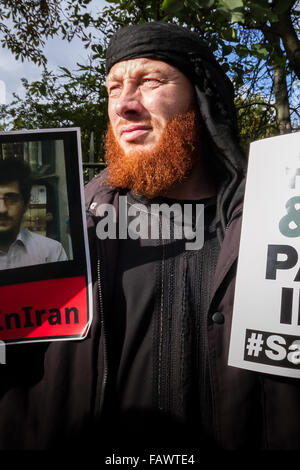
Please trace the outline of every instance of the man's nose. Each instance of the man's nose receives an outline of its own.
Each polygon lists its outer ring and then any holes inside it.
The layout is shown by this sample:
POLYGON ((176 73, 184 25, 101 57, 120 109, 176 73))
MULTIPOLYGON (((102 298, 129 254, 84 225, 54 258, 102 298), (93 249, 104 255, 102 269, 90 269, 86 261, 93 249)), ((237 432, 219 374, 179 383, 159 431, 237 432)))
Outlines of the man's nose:
POLYGON ((7 207, 5 203, 3 198, 0 197, 0 213, 4 213, 7 212, 7 207))
POLYGON ((132 86, 124 87, 116 105, 115 109, 118 116, 127 119, 139 117, 142 113, 144 109, 141 100, 140 94, 138 89, 132 86))

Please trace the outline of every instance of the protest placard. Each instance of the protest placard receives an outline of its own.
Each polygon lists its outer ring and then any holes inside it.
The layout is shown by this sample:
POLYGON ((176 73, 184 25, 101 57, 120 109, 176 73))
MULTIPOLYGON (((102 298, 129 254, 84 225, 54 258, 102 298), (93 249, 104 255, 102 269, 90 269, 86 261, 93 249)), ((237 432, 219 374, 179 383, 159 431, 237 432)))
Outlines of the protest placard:
POLYGON ((228 365, 267 373, 300 378, 300 197, 300 132, 292 134, 266 139, 252 143, 250 149, 241 237, 235 294, 228 365))
POLYGON ((92 318, 91 282, 90 265, 84 205, 80 134, 79 128, 56 129, 4 132, 0 132, 0 338, 5 344, 80 339, 86 337, 92 318))

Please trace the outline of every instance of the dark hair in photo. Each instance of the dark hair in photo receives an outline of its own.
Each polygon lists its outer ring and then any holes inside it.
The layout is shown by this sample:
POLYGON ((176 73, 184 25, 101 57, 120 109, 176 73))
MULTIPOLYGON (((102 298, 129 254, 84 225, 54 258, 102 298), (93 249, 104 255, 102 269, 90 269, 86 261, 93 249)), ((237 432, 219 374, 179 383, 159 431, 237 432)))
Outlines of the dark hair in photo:
POLYGON ((18 181, 22 197, 25 204, 29 202, 31 192, 32 184, 32 177, 31 170, 28 164, 21 159, 17 158, 11 158, 12 157, 0 161, 0 185, 10 183, 14 181, 18 181))

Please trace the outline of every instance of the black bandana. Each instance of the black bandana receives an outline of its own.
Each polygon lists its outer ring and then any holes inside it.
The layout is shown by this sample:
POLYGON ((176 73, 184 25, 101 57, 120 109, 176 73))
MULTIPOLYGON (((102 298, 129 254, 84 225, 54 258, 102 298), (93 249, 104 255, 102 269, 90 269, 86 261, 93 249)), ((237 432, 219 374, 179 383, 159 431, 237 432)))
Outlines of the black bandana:
POLYGON ((110 43, 107 51, 106 68, 107 73, 115 63, 125 60, 140 57, 150 57, 165 61, 177 67, 185 74, 193 75, 193 66, 189 59, 191 54, 196 54, 209 61, 215 64, 215 59, 206 45, 196 34, 186 29, 170 23, 156 22, 151 22, 137 25, 133 25, 119 30, 113 37, 110 43))
MULTIPOLYGON (((223 234, 231 211, 238 201, 232 199, 243 178, 246 164, 246 158, 239 145, 236 114, 234 103, 234 90, 231 82, 204 41, 195 33, 171 23, 159 22, 151 22, 126 27, 121 29, 112 37, 107 51, 106 62, 106 70, 108 74, 113 65, 122 61, 137 58, 150 58, 164 61, 174 66, 187 76, 194 86, 201 116, 207 132, 208 148, 205 152, 211 154, 210 159, 215 170, 221 174, 222 181, 218 193, 218 211, 220 220, 221 234, 223 234)), ((239 199, 243 194, 239 192, 239 199)))

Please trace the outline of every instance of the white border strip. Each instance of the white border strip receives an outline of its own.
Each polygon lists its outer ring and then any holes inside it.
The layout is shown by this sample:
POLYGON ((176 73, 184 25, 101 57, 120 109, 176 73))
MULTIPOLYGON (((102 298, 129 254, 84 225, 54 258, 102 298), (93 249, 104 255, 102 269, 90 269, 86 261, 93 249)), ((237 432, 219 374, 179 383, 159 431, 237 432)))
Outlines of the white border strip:
POLYGON ((12 131, 1 131, 0 134, 2 136, 9 135, 28 134, 47 133, 68 132, 73 131, 77 131, 81 132, 79 127, 71 127, 69 128, 62 128, 42 129, 31 129, 27 130, 27 129, 12 131))
POLYGON ((91 268, 91 264, 88 238, 85 205, 84 187, 83 180, 82 155, 81 146, 81 137, 80 128, 72 128, 72 130, 76 130, 77 134, 78 157, 79 169, 80 185, 80 189, 82 208, 82 217, 84 237, 85 251, 86 255, 87 273, 87 279, 88 283, 87 287, 88 291, 88 306, 90 315, 89 316, 89 322, 86 329, 86 334, 79 339, 84 339, 87 335, 91 325, 93 317, 93 294, 92 289, 91 268))

